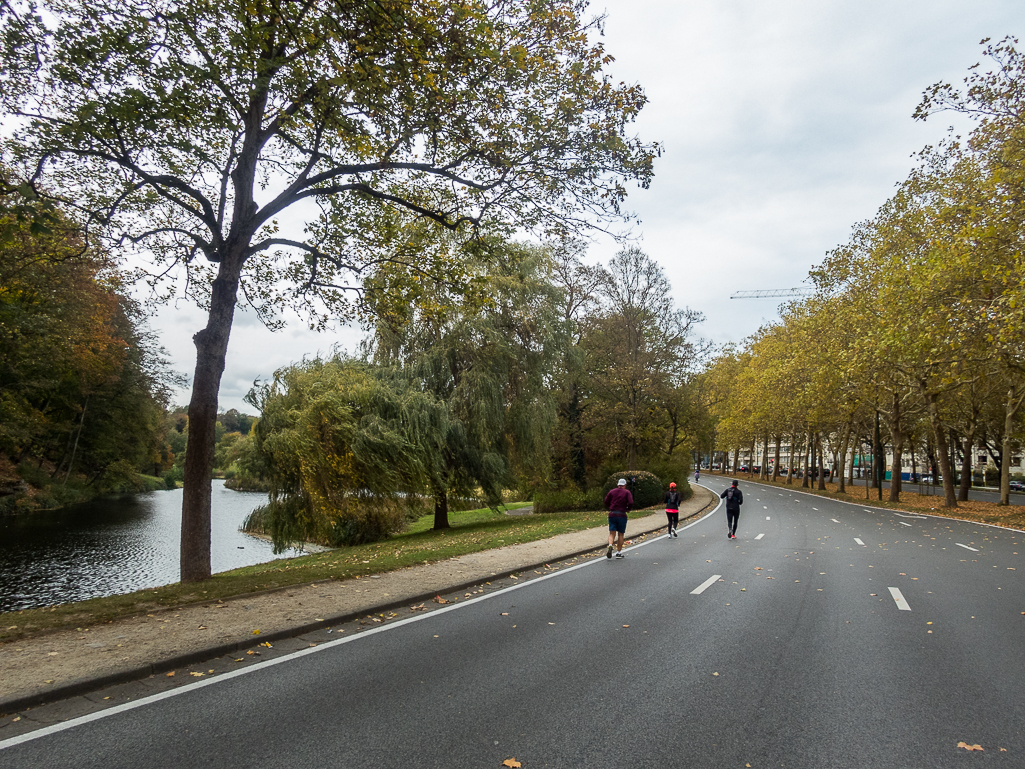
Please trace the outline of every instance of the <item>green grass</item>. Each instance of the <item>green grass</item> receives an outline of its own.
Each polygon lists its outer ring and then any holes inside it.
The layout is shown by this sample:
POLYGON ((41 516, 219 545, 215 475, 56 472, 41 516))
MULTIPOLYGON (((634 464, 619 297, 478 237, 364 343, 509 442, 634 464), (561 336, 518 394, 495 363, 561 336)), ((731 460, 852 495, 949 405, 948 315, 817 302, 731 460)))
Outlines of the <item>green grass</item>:
MULTIPOLYGON (((510 516, 487 509, 449 513, 450 529, 439 531, 432 530, 433 515, 424 516, 406 530, 384 541, 250 566, 219 574, 206 581, 184 585, 178 583, 128 594, 94 599, 47 608, 0 613, 0 643, 59 629, 86 626, 189 604, 223 599, 254 592, 330 579, 344 581, 509 545, 540 540, 601 525, 607 521, 606 511, 557 513, 542 515, 510 516)), ((529 503, 509 504, 514 508, 529 503)))

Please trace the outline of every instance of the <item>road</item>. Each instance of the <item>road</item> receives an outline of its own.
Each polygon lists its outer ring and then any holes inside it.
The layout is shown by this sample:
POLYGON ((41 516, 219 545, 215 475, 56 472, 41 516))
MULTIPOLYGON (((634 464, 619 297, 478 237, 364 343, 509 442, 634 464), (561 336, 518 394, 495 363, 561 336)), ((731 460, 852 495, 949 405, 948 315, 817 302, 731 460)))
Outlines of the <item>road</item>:
MULTIPOLYGON (((532 767, 935 767, 988 764, 1025 766, 1025 562, 1021 532, 868 508, 741 482, 746 494, 737 540, 727 540, 722 510, 682 530, 678 539, 657 538, 629 550, 625 560, 598 558, 518 587, 394 624, 168 693, 68 729, 0 743, 0 767, 417 767, 501 767, 508 758, 532 767), (970 755, 958 742, 984 748, 970 755)), ((727 481, 716 478, 705 482, 718 492, 727 481)))

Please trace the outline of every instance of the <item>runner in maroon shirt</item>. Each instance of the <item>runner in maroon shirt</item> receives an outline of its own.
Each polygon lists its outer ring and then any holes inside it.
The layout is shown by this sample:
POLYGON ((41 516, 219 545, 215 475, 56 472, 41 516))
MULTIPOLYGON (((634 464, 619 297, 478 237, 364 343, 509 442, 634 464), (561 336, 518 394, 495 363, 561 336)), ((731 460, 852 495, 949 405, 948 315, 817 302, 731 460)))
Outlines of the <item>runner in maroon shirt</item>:
POLYGON ((626 479, 620 479, 616 488, 609 491, 604 500, 605 505, 609 511, 609 529, 608 546, 606 554, 606 558, 612 558, 616 535, 618 532, 618 541, 615 556, 621 558, 625 557, 622 552, 624 542, 628 511, 632 508, 634 501, 631 493, 626 487, 626 479))

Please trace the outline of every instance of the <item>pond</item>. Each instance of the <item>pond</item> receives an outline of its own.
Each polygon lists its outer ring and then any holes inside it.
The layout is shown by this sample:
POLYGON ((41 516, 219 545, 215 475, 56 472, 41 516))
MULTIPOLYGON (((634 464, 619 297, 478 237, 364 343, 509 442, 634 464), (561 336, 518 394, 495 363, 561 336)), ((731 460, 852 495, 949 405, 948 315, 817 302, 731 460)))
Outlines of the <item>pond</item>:
MULTIPOLYGON (((121 593, 178 582, 182 489, 96 500, 60 510, 0 518, 0 612, 39 607, 121 593)), ((212 566, 214 573, 272 560, 284 556, 275 556, 270 543, 237 530, 251 510, 267 501, 267 494, 231 491, 219 480, 212 482, 212 566)))

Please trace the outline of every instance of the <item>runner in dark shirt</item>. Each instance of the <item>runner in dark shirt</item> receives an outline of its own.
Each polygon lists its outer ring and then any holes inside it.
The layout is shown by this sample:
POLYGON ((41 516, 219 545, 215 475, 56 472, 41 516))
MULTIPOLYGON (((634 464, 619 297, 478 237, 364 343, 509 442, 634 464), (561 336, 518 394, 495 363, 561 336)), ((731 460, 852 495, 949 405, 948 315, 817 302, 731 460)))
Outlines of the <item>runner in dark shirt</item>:
POLYGON ((604 500, 605 505, 609 511, 609 529, 608 546, 606 554, 607 559, 613 557, 613 548, 616 543, 616 535, 618 532, 618 543, 615 556, 621 558, 625 557, 622 552, 624 542, 628 511, 632 508, 634 501, 631 493, 626 487, 626 479, 620 479, 616 488, 609 491, 604 500))

